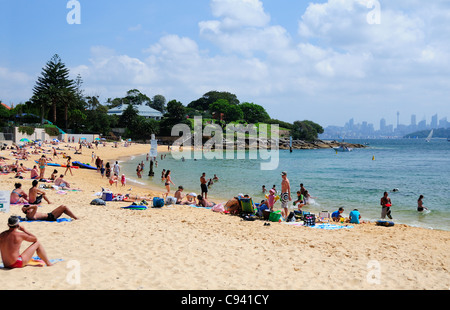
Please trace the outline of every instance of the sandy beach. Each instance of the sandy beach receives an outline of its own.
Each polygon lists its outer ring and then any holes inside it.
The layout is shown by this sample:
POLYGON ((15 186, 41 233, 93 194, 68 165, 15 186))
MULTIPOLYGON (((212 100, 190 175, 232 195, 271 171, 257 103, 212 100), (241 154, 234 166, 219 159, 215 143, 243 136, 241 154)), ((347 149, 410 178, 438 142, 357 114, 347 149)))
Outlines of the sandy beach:
MULTIPOLYGON (((69 207, 80 219, 71 222, 53 223, 48 222, 22 223, 31 232, 36 235, 44 246, 50 259, 62 259, 52 267, 29 267, 14 270, 0 269, 3 290, 9 290, 326 290, 448 290, 450 286, 450 232, 410 227, 405 225, 381 227, 371 223, 355 225, 349 229, 327 230, 277 223, 266 226, 263 221, 242 221, 239 217, 214 212, 210 210, 177 205, 139 211, 120 209, 130 202, 107 202, 106 206, 89 205, 101 187, 112 189, 114 193, 127 193, 127 189, 132 187, 131 194, 141 196, 161 196, 164 190, 149 189, 135 184, 122 187, 109 186, 106 178, 102 179, 98 172, 85 169, 73 169, 73 176, 68 173, 65 178, 71 183, 71 187, 82 189, 61 194, 51 189, 45 190, 52 204, 42 203, 39 212, 49 212, 63 204, 69 207)), ((149 145, 134 144, 130 146, 114 148, 110 144, 91 150, 83 148, 83 155, 73 155, 73 149, 67 152, 75 161, 90 162, 92 150, 103 160, 112 162, 119 158, 143 154, 149 151, 149 145)), ((16 182, 22 182, 25 192, 32 186, 28 173, 23 180, 15 179, 13 174, 0 175, 0 189, 11 192, 16 182)), ((10 215, 22 215, 19 205, 11 205, 10 214, 0 213, 0 230, 7 230, 7 220, 10 215)), ((39 155, 32 155, 28 161, 18 161, 31 169, 39 155)), ((6 150, 1 152, 9 164, 16 160, 6 150)), ((52 173, 53 167, 47 167, 46 178, 52 173)), ((54 161, 62 164, 66 161, 60 156, 54 161)), ((63 173, 66 168, 55 168, 63 173)), ((168 148, 160 146, 162 152, 168 148)))

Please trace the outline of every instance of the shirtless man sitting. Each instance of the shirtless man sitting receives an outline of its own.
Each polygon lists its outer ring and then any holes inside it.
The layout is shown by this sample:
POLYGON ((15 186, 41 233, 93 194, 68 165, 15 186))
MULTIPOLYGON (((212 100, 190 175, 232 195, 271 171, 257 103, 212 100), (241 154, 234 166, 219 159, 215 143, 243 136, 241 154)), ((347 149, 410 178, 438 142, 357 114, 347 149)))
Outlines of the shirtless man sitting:
POLYGON ((39 208, 35 205, 32 206, 26 205, 22 208, 22 212, 27 216, 25 217, 29 220, 54 221, 55 221, 63 214, 65 214, 72 218, 76 220, 78 219, 67 206, 62 205, 57 208, 51 212, 46 214, 47 213, 43 213, 37 212, 37 208, 39 208))
POLYGON ((49 200, 46 196, 46 193, 42 191, 37 188, 38 182, 37 180, 33 180, 32 184, 32 188, 30 188, 29 192, 29 196, 28 200, 30 204, 40 204, 42 200, 42 198, 46 200, 48 202, 47 203, 51 204, 49 200))
POLYGON ((42 245, 38 240, 37 237, 32 234, 19 224, 19 218, 15 216, 11 216, 8 220, 9 229, 0 234, 0 250, 3 263, 5 267, 10 269, 17 268, 24 268, 32 258, 35 252, 36 252, 40 259, 44 261, 47 266, 51 266, 53 265, 49 260, 45 251, 42 245), (21 243, 24 241, 33 243, 20 254, 21 243))

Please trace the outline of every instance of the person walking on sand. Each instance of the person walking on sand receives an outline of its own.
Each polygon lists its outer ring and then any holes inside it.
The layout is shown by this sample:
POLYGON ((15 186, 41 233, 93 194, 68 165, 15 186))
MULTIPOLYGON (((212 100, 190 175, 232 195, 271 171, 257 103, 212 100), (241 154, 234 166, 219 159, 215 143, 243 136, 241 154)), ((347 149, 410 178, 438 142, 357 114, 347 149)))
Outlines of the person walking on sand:
POLYGON ((167 192, 165 194, 166 198, 170 193, 170 184, 173 184, 174 186, 176 185, 172 182, 170 174, 172 172, 169 170, 168 169, 165 175, 165 186, 167 190, 167 192))
POLYGON ((32 258, 35 252, 45 263, 48 267, 53 265, 48 258, 45 249, 35 236, 26 230, 20 223, 19 217, 15 216, 11 216, 8 220, 9 229, 0 234, 0 250, 3 263, 6 268, 11 269, 25 267, 32 258), (24 241, 33 243, 20 254, 20 250, 21 246, 24 241))
POLYGON ((72 218, 76 221, 78 219, 68 207, 64 205, 62 205, 52 211, 53 212, 47 213, 43 213, 37 212, 38 206, 34 205, 33 206, 25 205, 26 206, 22 207, 22 211, 26 216, 27 219, 33 221, 38 221, 36 220, 45 221, 55 221, 64 214, 65 214, 72 218))
POLYGON ((72 157, 68 156, 67 157, 66 169, 64 175, 66 175, 67 171, 71 171, 70 172, 73 177, 73 174, 71 168, 71 158, 72 157))
POLYGON ((391 199, 388 197, 388 193, 386 192, 384 192, 384 194, 380 201, 380 204, 382 207, 381 215, 381 219, 385 219, 386 215, 387 216, 391 219, 392 219, 391 212, 390 208, 392 205, 391 199))
POLYGON ((286 219, 289 214, 289 211, 288 206, 290 201, 292 200, 291 195, 290 187, 290 183, 287 177, 287 172, 283 171, 281 174, 282 178, 281 189, 281 196, 280 194, 281 201, 281 205, 282 209, 281 214, 285 220, 286 219))
POLYGON ((116 161, 113 167, 113 171, 115 175, 116 174, 117 176, 121 175, 119 174, 120 172, 120 167, 118 163, 118 161, 116 161))
POLYGON ((40 172, 39 179, 44 179, 45 169, 47 164, 47 160, 45 156, 46 155, 42 155, 40 159, 39 160, 39 166, 40 172))

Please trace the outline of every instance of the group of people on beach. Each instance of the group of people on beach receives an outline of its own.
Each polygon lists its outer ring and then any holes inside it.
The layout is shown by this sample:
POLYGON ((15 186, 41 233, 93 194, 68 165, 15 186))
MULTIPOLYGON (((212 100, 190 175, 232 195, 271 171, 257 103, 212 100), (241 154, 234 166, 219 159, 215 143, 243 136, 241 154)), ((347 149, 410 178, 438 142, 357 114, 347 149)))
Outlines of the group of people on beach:
MULTIPOLYGON (((27 193, 22 187, 22 183, 18 182, 14 184, 14 188, 10 194, 10 205, 22 205, 21 210, 24 215, 24 218, 14 215, 9 217, 8 222, 8 229, 0 234, 0 251, 4 267, 12 269, 25 267, 36 252, 39 257, 47 266, 53 265, 48 258, 43 246, 37 238, 20 224, 21 221, 56 221, 64 214, 75 220, 79 219, 67 206, 61 205, 47 213, 38 212, 38 208, 44 201, 48 204, 52 204, 46 192, 38 186, 41 181, 44 186, 42 187, 48 188, 47 183, 60 189, 68 189, 72 186, 63 178, 68 171, 73 175, 71 169, 71 157, 63 153, 63 157, 68 159, 65 173, 58 176, 58 171, 54 169, 49 178, 46 178, 46 168, 52 159, 43 154, 39 157, 35 166, 31 169, 25 168, 23 164, 16 162, 5 168, 6 165, 2 165, 2 171, 6 173, 11 172, 15 172, 15 178, 25 180, 23 173, 30 172, 31 186, 27 193), (21 253, 20 252, 23 241, 33 243, 21 253)), ((16 145, 11 147, 11 153, 18 160, 28 160, 28 155, 27 146, 20 147, 16 145), (15 147, 19 151, 13 151, 15 147)), ((32 150, 31 154, 38 154, 47 152, 41 143, 32 150)), ((53 153, 53 157, 59 158, 54 146, 49 152, 53 153)))

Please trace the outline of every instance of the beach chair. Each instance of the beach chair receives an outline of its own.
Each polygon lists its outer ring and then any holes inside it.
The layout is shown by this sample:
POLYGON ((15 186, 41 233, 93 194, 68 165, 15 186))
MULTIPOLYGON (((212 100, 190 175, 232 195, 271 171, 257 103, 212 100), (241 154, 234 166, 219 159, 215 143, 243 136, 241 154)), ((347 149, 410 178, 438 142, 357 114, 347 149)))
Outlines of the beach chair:
POLYGON ((255 210, 252 198, 240 197, 239 196, 239 200, 241 207, 241 211, 244 213, 248 213, 255 214, 255 210))

